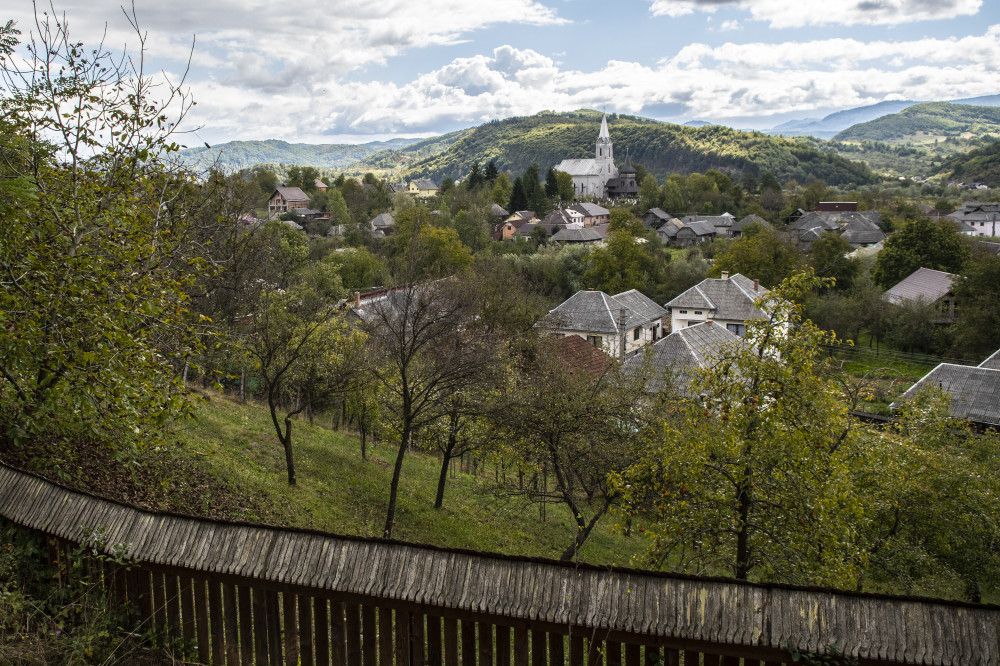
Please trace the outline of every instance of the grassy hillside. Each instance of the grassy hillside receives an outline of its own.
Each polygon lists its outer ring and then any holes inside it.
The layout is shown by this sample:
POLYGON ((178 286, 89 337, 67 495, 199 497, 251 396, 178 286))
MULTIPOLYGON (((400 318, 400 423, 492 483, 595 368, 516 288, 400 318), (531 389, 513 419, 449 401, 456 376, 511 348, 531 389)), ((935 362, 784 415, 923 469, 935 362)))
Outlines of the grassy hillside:
MULTIPOLYGON (((795 179, 805 183, 817 178, 838 185, 874 183, 874 177, 865 166, 818 150, 805 144, 756 132, 744 132, 721 126, 685 127, 632 116, 610 115, 608 123, 618 162, 624 161, 626 151, 660 180, 670 173, 703 172, 713 168, 734 172, 773 172, 780 180, 795 179)), ((536 161, 544 171, 565 158, 593 158, 601 113, 594 111, 578 111, 570 113, 549 113, 490 122, 470 131, 443 153, 415 162, 405 175, 430 177, 438 180, 444 177, 458 178, 466 175, 474 162, 486 163, 493 159, 501 170, 520 173, 536 161)))
POLYGON ((406 171, 414 163, 445 151, 453 144, 474 130, 466 129, 422 140, 398 149, 386 149, 371 155, 350 166, 349 170, 360 173, 372 171, 381 175, 390 176, 406 171))
POLYGON ((958 155, 943 163, 939 171, 943 175, 949 179, 970 182, 980 182, 988 185, 992 188, 1000 187, 1000 140, 986 146, 963 154, 958 155))
MULTIPOLYGON (((368 460, 361 459, 359 439, 350 434, 330 430, 329 416, 311 426, 305 420, 295 422, 296 487, 287 486, 283 452, 277 440, 266 409, 214 394, 198 409, 196 422, 177 427, 175 435, 183 444, 175 454, 209 472, 235 494, 254 500, 231 504, 227 517, 242 520, 256 520, 364 536, 380 536, 395 450, 386 444, 370 447, 368 460)), ((448 484, 443 509, 435 510, 432 506, 440 465, 436 457, 412 451, 404 464, 394 538, 443 546, 555 558, 570 544, 576 528, 567 510, 560 505, 547 505, 545 519, 539 518, 539 508, 520 499, 499 496, 494 492, 496 469, 485 462, 476 476, 454 470, 448 484)), ((628 564, 630 556, 645 547, 642 540, 612 534, 608 528, 613 519, 605 517, 581 551, 581 559, 600 564, 628 564)))
POLYGON ((180 156, 186 163, 204 168, 216 163, 228 170, 245 168, 258 164, 278 164, 312 166, 320 168, 336 168, 340 169, 381 151, 401 149, 419 140, 402 138, 388 141, 371 142, 362 144, 294 144, 277 140, 251 141, 235 141, 208 147, 191 148, 180 151, 180 156))
POLYGON ((976 138, 1000 135, 1000 107, 974 106, 938 102, 913 105, 899 112, 855 125, 837 134, 835 141, 856 141, 911 142, 926 143, 951 138, 976 138))

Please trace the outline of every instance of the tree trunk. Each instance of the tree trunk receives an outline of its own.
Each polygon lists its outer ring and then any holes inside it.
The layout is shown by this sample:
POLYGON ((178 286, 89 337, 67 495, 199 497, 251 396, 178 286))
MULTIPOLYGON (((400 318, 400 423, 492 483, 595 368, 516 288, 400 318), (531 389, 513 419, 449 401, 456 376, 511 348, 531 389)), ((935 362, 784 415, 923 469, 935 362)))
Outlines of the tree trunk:
POLYGON ((293 457, 292 446, 292 422, 290 418, 286 416, 284 420, 285 426, 285 438, 283 439, 288 477, 288 485, 296 485, 296 480, 293 457))
POLYGON ((746 477, 740 484, 737 490, 737 502, 739 526, 737 537, 735 571, 735 578, 746 581, 751 567, 750 558, 749 531, 749 518, 752 502, 749 474, 749 469, 746 469, 746 477))
POLYGON ((405 420, 398 451, 394 467, 390 488, 390 494, 383 534, 383 538, 391 538, 395 515, 397 497, 402 465, 409 442, 410 428, 408 420, 405 420))
POLYGON ((450 414, 448 440, 443 455, 443 459, 439 477, 435 501, 434 508, 437 509, 442 508, 449 465, 453 453, 457 445, 457 434, 459 421, 458 412, 454 411, 450 414))

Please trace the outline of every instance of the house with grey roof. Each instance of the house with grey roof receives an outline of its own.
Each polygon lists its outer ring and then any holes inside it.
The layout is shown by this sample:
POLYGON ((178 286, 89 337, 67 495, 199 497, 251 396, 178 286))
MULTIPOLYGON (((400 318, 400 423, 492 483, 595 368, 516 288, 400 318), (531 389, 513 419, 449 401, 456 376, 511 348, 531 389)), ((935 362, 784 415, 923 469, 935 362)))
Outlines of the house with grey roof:
POLYGON ((549 240, 554 243, 573 244, 597 244, 602 242, 606 239, 602 234, 593 228, 587 227, 579 228, 567 227, 563 227, 552 235, 549 240))
POLYGON ((879 226, 866 217, 857 216, 850 219, 841 231, 841 237, 851 245, 855 249, 863 247, 871 247, 885 240, 886 235, 879 226))
POLYGON ((665 310, 653 301, 636 290, 631 290, 612 296, 600 291, 589 290, 578 292, 542 317, 534 326, 557 336, 577 335, 616 359, 635 353, 644 346, 663 336, 665 310))
POLYGON ((685 224, 688 225, 695 222, 709 222, 715 229, 716 236, 726 238, 731 236, 731 229, 736 217, 727 212, 720 215, 693 215, 681 217, 681 221, 685 224))
POLYGON ((950 323, 954 321, 954 302, 953 285, 959 276, 945 272, 926 268, 920 268, 884 293, 883 299, 895 305, 917 302, 922 302, 926 304, 933 304, 942 312, 936 323, 950 323))
POLYGON ((268 211, 271 216, 283 214, 288 212, 296 208, 308 208, 309 200, 309 195, 305 193, 302 189, 298 187, 278 186, 272 194, 268 201, 268 211))
POLYGON ((947 216, 949 218, 960 224, 961 232, 967 235, 973 235, 993 237, 1000 235, 1000 202, 964 202, 962 207, 947 216))
POLYGON ((593 203, 587 202, 573 204, 567 210, 572 213, 578 215, 585 226, 592 226, 609 223, 610 219, 610 211, 603 207, 593 203))
POLYGON ((696 220, 681 224, 678 228, 673 240, 675 244, 686 247, 690 247, 708 242, 714 239, 718 235, 718 230, 710 221, 696 220))
POLYGON ((674 217, 656 206, 646 211, 641 218, 646 227, 653 230, 658 229, 674 217))
POLYGON ((711 320, 739 336, 744 335, 748 321, 767 319, 767 314, 756 306, 755 302, 770 291, 739 273, 730 277, 724 271, 721 278, 707 278, 665 304, 670 317, 671 332, 711 320))
POLYGON ((770 224, 763 218, 755 214, 750 214, 739 220, 734 221, 730 229, 731 237, 738 238, 742 236, 744 232, 744 229, 753 224, 758 224, 766 227, 770 227, 770 224))
POLYGON ((644 352, 627 358, 623 366, 623 371, 634 377, 641 373, 648 393, 656 393, 673 389, 684 395, 690 395, 690 385, 698 370, 711 367, 725 350, 740 342, 737 336, 726 328, 709 320, 692 326, 676 330, 647 347, 644 352))
POLYGON ((894 410, 901 401, 913 399, 923 390, 929 387, 938 388, 950 397, 950 415, 955 418, 990 427, 1000 427, 1000 349, 977 366, 970 366, 946 363, 940 364, 908 389, 899 400, 890 406, 894 410))
POLYGON ((380 231, 384 234, 390 233, 394 227, 394 219, 391 213, 386 212, 378 215, 370 221, 371 228, 375 231, 380 231))

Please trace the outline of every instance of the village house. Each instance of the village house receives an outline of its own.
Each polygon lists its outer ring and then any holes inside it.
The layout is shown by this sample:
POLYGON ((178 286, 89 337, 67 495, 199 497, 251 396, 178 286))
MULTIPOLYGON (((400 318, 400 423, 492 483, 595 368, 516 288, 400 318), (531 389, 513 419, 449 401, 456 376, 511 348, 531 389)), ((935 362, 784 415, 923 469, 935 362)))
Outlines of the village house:
POLYGON ((759 281, 749 279, 738 273, 730 277, 723 271, 721 279, 707 278, 668 302, 665 307, 669 313, 671 331, 675 331, 711 320, 738 336, 744 335, 747 323, 754 320, 766 319, 767 315, 754 302, 769 291, 759 285, 759 281))
POLYGON ((725 327, 708 320, 704 322, 676 330, 650 345, 644 353, 634 355, 628 358, 623 366, 623 371, 633 376, 643 373, 647 393, 656 393, 673 389, 684 395, 690 395, 689 387, 697 371, 711 366, 725 349, 738 341, 737 337, 725 327))
POLYGON ((405 191, 409 194, 418 198, 430 198, 437 195, 439 187, 433 180, 425 178, 410 180, 405 191))
POLYGON ((977 366, 969 366, 942 362, 907 390, 898 401, 889 406, 892 410, 896 409, 902 401, 911 400, 926 388, 937 388, 949 396, 950 415, 955 418, 964 420, 981 426, 1000 427, 1000 349, 977 366))
POLYGON ((272 194, 268 201, 268 211, 270 216, 280 215, 292 211, 296 208, 308 208, 309 200, 309 195, 298 187, 278 186, 272 194))
POLYGON ((600 291, 588 290, 578 292, 542 317, 534 326, 558 337, 573 335, 583 338, 615 359, 622 359, 663 336, 665 310, 653 301, 636 290, 631 290, 612 296, 600 291))
POLYGON ((610 211, 603 207, 593 203, 585 202, 572 205, 566 209, 573 215, 578 216, 584 227, 590 227, 610 223, 610 211))
POLYGON ((886 291, 883 297, 886 301, 895 305, 918 302, 934 305, 941 314, 934 323, 945 324, 953 323, 955 319, 955 307, 953 289, 953 285, 959 276, 945 272, 926 268, 920 268, 886 291))

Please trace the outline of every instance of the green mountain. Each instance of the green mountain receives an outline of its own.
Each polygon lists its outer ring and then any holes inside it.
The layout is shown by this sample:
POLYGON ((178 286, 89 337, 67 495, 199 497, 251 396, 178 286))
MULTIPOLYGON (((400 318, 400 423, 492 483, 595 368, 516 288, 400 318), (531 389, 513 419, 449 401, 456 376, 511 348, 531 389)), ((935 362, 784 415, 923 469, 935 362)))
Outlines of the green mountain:
POLYGON ((1000 187, 1000 140, 986 146, 963 154, 957 155, 946 161, 942 165, 939 172, 951 180, 983 183, 992 188, 1000 187))
POLYGON ((991 106, 973 106, 943 102, 912 105, 902 111, 852 126, 836 135, 834 139, 841 142, 876 141, 899 143, 925 144, 947 139, 960 139, 981 138, 985 136, 1000 136, 1000 108, 991 106))
MULTIPOLYGON (((803 182, 821 179, 832 185, 867 184, 877 180, 866 166, 832 154, 826 154, 804 143, 756 132, 740 131, 721 126, 686 127, 633 116, 615 114, 607 117, 618 163, 624 162, 626 152, 660 180, 672 173, 690 173, 718 169, 730 172, 773 173, 781 180, 794 179, 803 182)), ((542 113, 534 116, 495 120, 468 131, 443 152, 418 160, 400 175, 405 177, 458 178, 465 176, 475 162, 486 164, 493 159, 500 170, 519 174, 536 161, 544 171, 565 158, 593 158, 601 112, 585 110, 568 113, 542 113)))
POLYGON ((351 165, 349 169, 361 172, 389 172, 389 176, 407 170, 413 163, 445 151, 453 144, 461 139, 474 130, 470 129, 464 129, 439 136, 417 141, 401 148, 383 150, 366 157, 351 165))
POLYGON ((193 166, 206 168, 215 164, 226 170, 242 169, 258 164, 280 164, 342 169, 367 157, 386 150, 400 150, 421 140, 401 138, 396 139, 358 144, 293 144, 278 140, 250 141, 233 141, 222 144, 181 150, 179 154, 184 162, 193 166))

